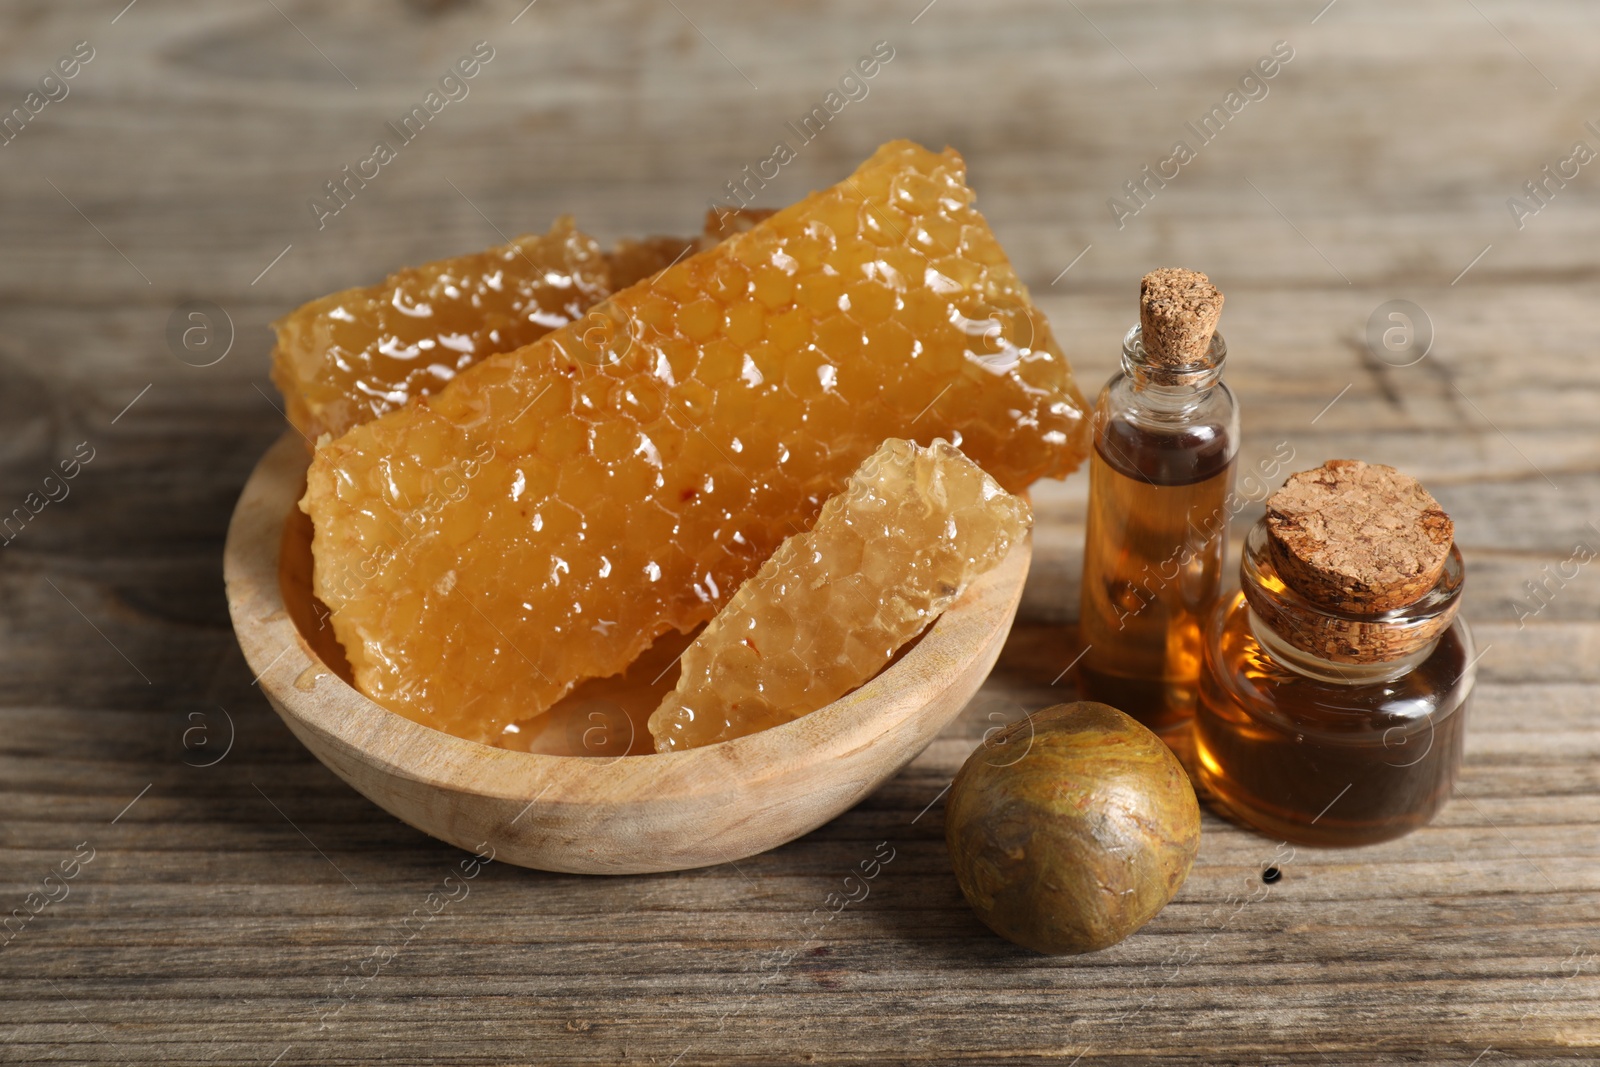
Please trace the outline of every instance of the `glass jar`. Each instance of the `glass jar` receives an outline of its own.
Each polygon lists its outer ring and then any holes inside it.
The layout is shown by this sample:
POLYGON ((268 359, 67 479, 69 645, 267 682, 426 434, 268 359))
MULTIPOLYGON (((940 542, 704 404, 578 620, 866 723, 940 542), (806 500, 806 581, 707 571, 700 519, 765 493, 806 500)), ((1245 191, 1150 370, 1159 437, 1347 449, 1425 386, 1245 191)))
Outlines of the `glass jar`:
POLYGON ((1474 681, 1476 656, 1468 624, 1457 616, 1464 579, 1463 559, 1453 544, 1437 583, 1413 605, 1366 617, 1329 611, 1310 603, 1283 582, 1272 562, 1265 518, 1247 534, 1241 565, 1241 591, 1217 606, 1208 626, 1195 729, 1197 776, 1224 813, 1275 838, 1308 845, 1345 846, 1369 844, 1399 837, 1429 822, 1449 798, 1461 763, 1467 708, 1474 681))
POLYGON ((1195 707, 1204 623, 1221 590, 1239 426, 1238 406, 1221 376, 1227 350, 1221 334, 1213 334, 1205 357, 1185 367, 1164 366, 1147 357, 1139 324, 1124 336, 1121 369, 1101 391, 1093 413, 1090 479, 1079 630, 1086 647, 1078 673, 1084 698, 1111 704, 1164 736, 1187 728, 1195 707))

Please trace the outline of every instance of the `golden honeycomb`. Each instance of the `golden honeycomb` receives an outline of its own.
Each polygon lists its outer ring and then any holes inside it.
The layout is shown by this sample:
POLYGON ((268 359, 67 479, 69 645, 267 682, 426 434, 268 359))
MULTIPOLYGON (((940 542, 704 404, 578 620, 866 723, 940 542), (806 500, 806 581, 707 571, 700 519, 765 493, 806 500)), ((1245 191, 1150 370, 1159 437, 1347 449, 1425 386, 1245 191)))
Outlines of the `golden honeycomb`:
POLYGON ((324 432, 338 436, 355 426, 444 387, 456 374, 485 357, 519 348, 574 320, 611 293, 639 283, 687 254, 710 247, 723 237, 747 229, 772 212, 754 209, 708 213, 703 236, 624 239, 608 253, 564 216, 544 235, 524 235, 503 246, 400 270, 378 285, 345 290, 306 304, 277 322, 272 378, 285 399, 289 420, 312 442, 324 432))
POLYGON ((1031 511, 1025 499, 1008 493, 956 448, 939 439, 927 448, 891 438, 861 465, 841 492, 828 499, 811 530, 788 537, 681 655, 679 681, 648 720, 657 752, 674 751, 716 743, 785 723, 823 707, 870 679, 959 596, 971 579, 995 567, 1031 527, 1031 511))
POLYGON ((1009 490, 1076 469, 1086 454, 1086 409, 1064 358, 973 201, 960 155, 894 141, 842 181, 598 304, 583 321, 461 372, 446 388, 324 444, 313 458, 302 508, 314 519, 315 584, 362 690, 397 713, 469 739, 492 741, 510 724, 540 713, 581 680, 618 673, 661 633, 706 622, 789 534, 799 532, 885 438, 949 439, 1009 490))
POLYGON ((284 397, 290 421, 311 441, 327 431, 337 437, 355 425, 398 408, 418 396, 439 390, 462 370, 490 354, 514 350, 575 319, 610 293, 609 267, 597 241, 575 229, 571 217, 561 217, 547 234, 521 236, 506 245, 398 271, 377 285, 345 290, 306 304, 277 322, 272 378, 284 397))

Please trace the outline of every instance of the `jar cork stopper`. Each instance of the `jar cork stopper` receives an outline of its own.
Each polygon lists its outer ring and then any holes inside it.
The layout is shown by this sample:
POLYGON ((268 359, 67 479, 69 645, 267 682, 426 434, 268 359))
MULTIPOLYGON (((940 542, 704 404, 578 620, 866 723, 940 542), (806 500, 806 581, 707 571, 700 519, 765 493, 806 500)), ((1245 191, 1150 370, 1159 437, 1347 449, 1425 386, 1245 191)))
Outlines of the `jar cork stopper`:
POLYGON ((1392 467, 1351 460, 1329 460, 1320 467, 1296 473, 1266 501, 1266 555, 1277 578, 1313 611, 1292 610, 1258 590, 1245 590, 1252 606, 1278 636, 1299 650, 1332 661, 1352 664, 1386 662, 1423 652, 1454 622, 1462 574, 1459 554, 1454 548, 1452 520, 1419 482, 1392 467))
POLYGON ((1415 603, 1437 584, 1453 543, 1453 523, 1434 498, 1413 478, 1389 466, 1352 460, 1329 460, 1320 467, 1292 475, 1267 501, 1267 524, 1273 561, 1282 579, 1305 599, 1326 610, 1370 616, 1415 603))
POLYGON ((1149 362, 1163 369, 1176 370, 1204 362, 1208 355, 1225 298, 1205 274, 1180 268, 1162 268, 1144 275, 1140 291, 1140 319, 1144 352, 1149 362))

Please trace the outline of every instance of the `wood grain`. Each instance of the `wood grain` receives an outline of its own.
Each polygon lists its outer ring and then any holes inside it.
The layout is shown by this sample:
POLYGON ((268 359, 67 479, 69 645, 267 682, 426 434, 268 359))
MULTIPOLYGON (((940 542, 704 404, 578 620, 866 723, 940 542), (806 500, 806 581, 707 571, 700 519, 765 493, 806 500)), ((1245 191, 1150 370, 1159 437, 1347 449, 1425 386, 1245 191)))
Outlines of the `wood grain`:
POLYGON ((1586 566, 1530 617, 1527 584, 1600 537, 1600 379, 1594 309, 1600 296, 1600 176, 1588 166, 1519 231, 1505 204, 1600 118, 1600 12, 1584 0, 1372 3, 978 0, 873 4, 601 1, 517 3, 139 4, 20 3, 0 15, 0 104, 9 109, 76 40, 92 40, 97 58, 0 155, 0 502, 15 507, 81 441, 96 458, 0 552, 0 885, 15 908, 86 841, 95 856, 0 952, 0 1063, 1064 1062, 1088 1065, 1593 1063, 1600 1058, 1600 572, 1586 566), (1398 465, 1423 481, 1453 517, 1470 572, 1465 611, 1485 652, 1458 793, 1433 827, 1382 847, 1294 853, 1207 815, 1195 873, 1147 930, 1103 954, 1065 961, 1034 958, 987 934, 961 903, 942 844, 940 791, 987 729, 1069 692, 1082 514, 1083 479, 1036 488, 1036 555, 1019 622, 990 681, 955 723, 897 778, 814 834, 735 866, 606 881, 489 865, 413 936, 402 925, 467 857, 386 815, 317 763, 270 710, 233 642, 220 575, 226 520, 251 467, 282 428, 266 378, 267 322, 302 301, 408 263, 485 246, 570 210, 601 237, 682 230, 880 39, 896 56, 767 189, 773 204, 835 181, 883 139, 902 135, 963 150, 983 207, 1090 387, 1109 374, 1144 271, 1173 263, 1205 270, 1227 293, 1228 377, 1244 409, 1246 462, 1289 441, 1305 466, 1343 456, 1398 465), (497 52, 472 87, 320 232, 305 204, 479 39, 497 52), (1296 58, 1120 231, 1105 205, 1279 39, 1296 58), (231 315, 236 343, 220 364, 189 367, 167 348, 168 316, 186 299, 210 299, 231 315), (1428 357, 1406 368, 1382 363, 1363 341, 1374 309, 1401 297, 1424 307, 1436 332, 1428 357), (896 850, 864 899, 816 931, 807 919, 883 841, 896 850), (362 964, 390 948, 398 951, 369 979, 362 964))

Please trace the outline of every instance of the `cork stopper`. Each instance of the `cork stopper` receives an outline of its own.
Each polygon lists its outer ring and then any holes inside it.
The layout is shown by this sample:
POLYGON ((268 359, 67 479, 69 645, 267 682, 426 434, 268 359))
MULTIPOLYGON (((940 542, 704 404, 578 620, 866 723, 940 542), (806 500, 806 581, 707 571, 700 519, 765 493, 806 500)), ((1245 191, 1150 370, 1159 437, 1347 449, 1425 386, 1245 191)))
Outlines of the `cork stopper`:
POLYGON ((1144 351, 1148 361, 1159 368, 1176 369, 1193 366, 1206 360, 1225 298, 1205 274, 1180 268, 1162 268, 1146 274, 1141 282, 1140 313, 1144 351))
POLYGON ((1420 483, 1392 467, 1332 459, 1320 467, 1295 474, 1267 500, 1267 514, 1246 540, 1245 595, 1273 638, 1321 660, 1345 664, 1389 664, 1425 654, 1456 618, 1464 573, 1449 518, 1420 483))
POLYGON ((1434 498, 1413 478, 1389 466, 1350 460, 1330 460, 1320 467, 1293 475, 1267 500, 1267 524, 1273 561, 1282 579, 1301 596, 1322 609, 1370 616, 1415 603, 1437 584, 1453 542, 1453 524, 1434 498))

